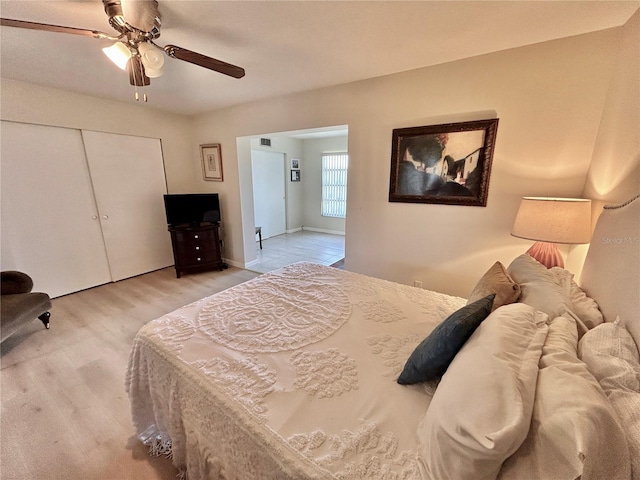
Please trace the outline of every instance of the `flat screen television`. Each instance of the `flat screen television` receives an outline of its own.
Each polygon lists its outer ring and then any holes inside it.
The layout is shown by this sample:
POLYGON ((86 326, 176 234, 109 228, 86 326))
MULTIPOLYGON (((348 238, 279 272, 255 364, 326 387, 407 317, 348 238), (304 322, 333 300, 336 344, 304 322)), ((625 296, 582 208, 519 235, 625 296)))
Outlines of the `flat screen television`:
POLYGON ((219 198, 217 193, 209 194, 168 194, 164 195, 165 210, 168 225, 172 227, 201 225, 204 224, 217 224, 221 221, 219 198))

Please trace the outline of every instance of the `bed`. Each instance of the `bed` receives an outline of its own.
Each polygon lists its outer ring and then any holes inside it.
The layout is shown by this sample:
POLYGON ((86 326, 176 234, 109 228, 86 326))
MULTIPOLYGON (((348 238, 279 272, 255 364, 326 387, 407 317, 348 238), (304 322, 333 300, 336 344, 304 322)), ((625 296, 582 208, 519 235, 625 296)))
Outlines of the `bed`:
POLYGON ((507 267, 497 261, 479 281, 468 300, 310 263, 296 263, 188 305, 143 326, 133 342, 126 382, 138 437, 155 454, 171 454, 175 466, 189 479, 381 479, 619 479, 640 478, 640 284, 640 198, 605 209, 597 224, 579 287, 571 272, 557 268, 548 270, 526 255, 517 256, 507 267))

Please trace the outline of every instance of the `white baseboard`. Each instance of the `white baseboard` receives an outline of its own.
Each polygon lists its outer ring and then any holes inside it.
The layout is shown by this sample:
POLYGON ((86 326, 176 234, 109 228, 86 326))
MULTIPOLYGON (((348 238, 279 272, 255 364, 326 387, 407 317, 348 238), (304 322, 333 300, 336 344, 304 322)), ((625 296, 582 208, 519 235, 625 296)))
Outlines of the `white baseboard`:
POLYGON ((315 232, 332 234, 337 235, 345 235, 345 231, 339 231, 324 229, 312 227, 302 227, 302 230, 314 231, 315 232))
POLYGON ((246 264, 226 259, 223 259, 223 262, 227 263, 229 266, 238 267, 236 268, 246 269, 246 267, 256 263, 259 261, 257 259, 253 261, 246 264))
POLYGON ((299 227, 297 228, 286 230, 286 234, 287 232, 288 234, 297 232, 302 231, 302 227, 299 227))

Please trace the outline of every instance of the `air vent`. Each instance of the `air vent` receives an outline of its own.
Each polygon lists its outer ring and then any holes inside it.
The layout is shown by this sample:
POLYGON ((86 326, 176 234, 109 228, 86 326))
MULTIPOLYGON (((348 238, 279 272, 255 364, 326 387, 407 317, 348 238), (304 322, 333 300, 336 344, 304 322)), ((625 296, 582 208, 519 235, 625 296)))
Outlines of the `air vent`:
POLYGON ((261 138, 260 141, 260 145, 262 146, 266 146, 271 147, 271 139, 265 138, 261 138))

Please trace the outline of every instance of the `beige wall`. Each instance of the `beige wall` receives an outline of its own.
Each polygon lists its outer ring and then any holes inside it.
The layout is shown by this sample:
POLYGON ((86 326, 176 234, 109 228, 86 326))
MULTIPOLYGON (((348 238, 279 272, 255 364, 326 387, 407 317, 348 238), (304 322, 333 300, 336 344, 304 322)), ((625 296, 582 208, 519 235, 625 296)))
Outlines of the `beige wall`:
POLYGON ((231 218, 238 222, 231 226, 234 258, 242 262, 243 232, 248 232, 245 247, 253 245, 252 220, 241 219, 248 207, 246 181, 251 175, 244 152, 235 152, 236 137, 268 131, 287 131, 341 124, 348 124, 350 161, 346 239, 346 267, 351 270, 408 284, 421 279, 425 288, 466 296, 479 276, 496 260, 507 263, 531 244, 508 235, 521 195, 581 196, 590 163, 621 31, 616 29, 520 48, 390 76, 257 102, 196 117, 194 136, 197 142, 216 141, 223 144, 223 154, 240 183, 231 176, 224 182, 229 197, 231 218), (388 203, 391 142, 391 132, 395 128, 480 119, 500 117, 487 208, 475 207, 388 203))
MULTIPOLYGON (((593 227, 604 205, 623 202, 640 193, 640 10, 621 28, 620 42, 614 54, 611 81, 609 85, 593 152, 590 167, 582 196, 593 200, 593 227)), ((588 250, 588 245, 578 245, 570 249, 566 267, 574 273, 576 278, 580 278, 583 263, 588 250)))
POLYGON ((612 76, 592 158, 591 166, 584 191, 585 197, 610 202, 622 202, 640 192, 640 9, 634 15, 622 29, 621 41, 616 53, 612 76))

